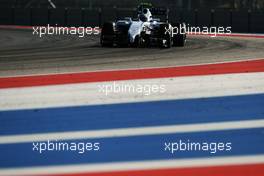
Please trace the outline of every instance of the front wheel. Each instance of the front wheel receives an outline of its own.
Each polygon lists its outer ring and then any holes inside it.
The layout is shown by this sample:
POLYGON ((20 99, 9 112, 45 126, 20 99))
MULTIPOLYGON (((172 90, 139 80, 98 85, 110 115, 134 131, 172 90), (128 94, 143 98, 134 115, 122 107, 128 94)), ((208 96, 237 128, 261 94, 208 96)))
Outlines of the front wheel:
POLYGON ((160 27, 159 31, 160 39, 160 47, 163 48, 171 48, 172 46, 173 41, 172 40, 172 33, 170 24, 166 23, 165 24, 161 24, 160 27))
POLYGON ((161 40, 161 47, 164 48, 171 48, 172 46, 172 39, 170 35, 168 35, 164 37, 165 38, 161 40))
POLYGON ((132 43, 132 47, 137 48, 144 46, 143 45, 143 38, 142 37, 138 35, 138 36, 135 37, 134 43, 132 43))

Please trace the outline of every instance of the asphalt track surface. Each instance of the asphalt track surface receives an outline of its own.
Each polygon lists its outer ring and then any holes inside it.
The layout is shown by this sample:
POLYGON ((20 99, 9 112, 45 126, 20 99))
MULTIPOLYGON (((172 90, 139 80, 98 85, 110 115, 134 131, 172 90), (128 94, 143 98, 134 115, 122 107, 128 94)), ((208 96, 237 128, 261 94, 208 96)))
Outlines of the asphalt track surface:
POLYGON ((188 36, 186 47, 180 48, 163 49, 152 47, 154 48, 104 48, 100 47, 98 36, 87 36, 83 38, 74 35, 60 36, 48 35, 41 38, 32 34, 32 30, 0 29, 0 76, 4 77, 8 76, 57 73, 90 71, 101 70, 124 69, 135 68, 158 67, 188 65, 220 62, 252 59, 263 58, 264 54, 264 42, 263 38, 220 37, 213 38, 208 36, 188 36))

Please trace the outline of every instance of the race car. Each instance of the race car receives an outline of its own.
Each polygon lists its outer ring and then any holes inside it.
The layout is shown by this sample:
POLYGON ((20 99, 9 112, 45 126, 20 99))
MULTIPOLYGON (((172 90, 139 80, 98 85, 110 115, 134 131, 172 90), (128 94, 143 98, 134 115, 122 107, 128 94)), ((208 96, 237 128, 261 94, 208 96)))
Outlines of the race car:
POLYGON ((168 22, 168 10, 166 9, 149 7, 148 5, 139 5, 137 13, 138 18, 136 20, 132 20, 132 18, 128 17, 118 20, 114 22, 107 22, 103 24, 101 32, 100 42, 102 46, 124 46, 141 47, 158 46, 164 48, 169 48, 173 46, 184 46, 186 39, 185 24, 178 23, 173 26, 168 22), (152 16, 153 14, 166 15, 166 21, 162 22, 159 18, 155 18, 152 16), (174 30, 177 29, 177 32, 174 30))

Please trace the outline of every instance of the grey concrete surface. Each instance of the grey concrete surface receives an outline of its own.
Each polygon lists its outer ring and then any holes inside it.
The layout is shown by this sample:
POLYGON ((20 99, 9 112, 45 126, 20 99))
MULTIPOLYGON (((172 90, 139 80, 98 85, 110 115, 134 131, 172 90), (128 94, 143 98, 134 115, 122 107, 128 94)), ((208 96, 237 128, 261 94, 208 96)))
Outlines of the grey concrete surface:
POLYGON ((152 47, 154 48, 102 48, 99 43, 99 36, 87 36, 83 38, 76 36, 57 36, 51 35, 40 38, 32 34, 32 30, 14 30, 0 29, 0 77, 37 74, 45 74, 58 73, 91 71, 104 70, 137 68, 156 67, 176 66, 231 61, 264 58, 264 39, 229 37, 219 37, 213 38, 206 36, 188 36, 186 47, 180 48, 163 49, 152 47))

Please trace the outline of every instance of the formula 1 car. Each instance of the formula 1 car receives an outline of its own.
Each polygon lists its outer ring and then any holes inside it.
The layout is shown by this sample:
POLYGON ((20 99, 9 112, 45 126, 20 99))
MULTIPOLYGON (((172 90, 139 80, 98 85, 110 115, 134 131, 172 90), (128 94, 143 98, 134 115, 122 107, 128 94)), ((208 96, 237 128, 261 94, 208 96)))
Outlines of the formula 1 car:
POLYGON ((184 46, 186 39, 185 24, 178 23, 173 27, 168 21, 168 9, 154 8, 144 4, 139 6, 137 11, 138 19, 132 21, 132 18, 128 17, 118 20, 114 22, 108 22, 104 23, 101 31, 101 35, 100 42, 102 46, 122 46, 143 47, 147 47, 155 45, 164 48, 169 48, 173 46, 184 46), (153 18, 152 14, 162 15, 166 15, 166 21, 162 22, 157 18, 153 18), (178 32, 173 31, 176 27, 178 32))

